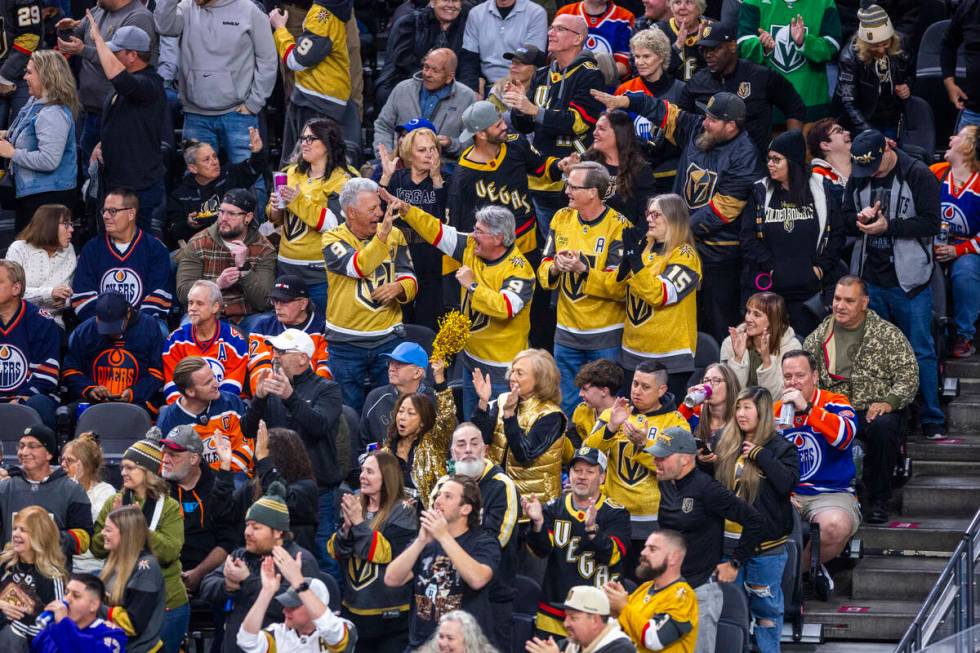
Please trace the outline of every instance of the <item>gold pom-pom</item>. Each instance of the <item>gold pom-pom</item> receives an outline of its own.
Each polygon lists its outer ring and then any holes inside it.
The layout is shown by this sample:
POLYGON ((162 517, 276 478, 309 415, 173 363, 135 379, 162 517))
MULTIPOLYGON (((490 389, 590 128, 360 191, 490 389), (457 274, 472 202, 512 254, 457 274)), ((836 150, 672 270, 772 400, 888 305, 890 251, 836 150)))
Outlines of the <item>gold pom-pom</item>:
POLYGON ((463 349, 470 334, 471 323, 469 317, 458 311, 452 310, 438 320, 439 329, 433 341, 431 360, 440 360, 448 364, 449 358, 463 349))

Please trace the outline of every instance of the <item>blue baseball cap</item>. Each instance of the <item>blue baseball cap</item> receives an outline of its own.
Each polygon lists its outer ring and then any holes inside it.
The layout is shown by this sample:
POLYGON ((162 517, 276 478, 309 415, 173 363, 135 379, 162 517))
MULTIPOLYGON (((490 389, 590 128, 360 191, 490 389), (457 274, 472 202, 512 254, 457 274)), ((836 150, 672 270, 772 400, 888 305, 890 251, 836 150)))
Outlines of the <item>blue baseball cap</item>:
POLYGON ((403 342, 396 347, 390 354, 382 354, 383 358, 417 366, 423 369, 427 369, 429 362, 428 355, 422 347, 416 343, 412 342, 403 342))
POLYGON ((425 118, 418 117, 410 120, 396 128, 402 130, 406 133, 412 132, 417 129, 424 128, 428 129, 438 134, 438 132, 434 124, 425 118))

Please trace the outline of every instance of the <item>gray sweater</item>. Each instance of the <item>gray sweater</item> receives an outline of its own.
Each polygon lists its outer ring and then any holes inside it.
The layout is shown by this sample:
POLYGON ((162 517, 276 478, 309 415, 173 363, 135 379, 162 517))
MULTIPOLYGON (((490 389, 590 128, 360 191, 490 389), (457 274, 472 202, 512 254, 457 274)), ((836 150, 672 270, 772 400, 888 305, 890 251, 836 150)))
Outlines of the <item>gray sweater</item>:
MULTIPOLYGON (((411 78, 398 83, 392 91, 375 122, 374 141, 375 154, 379 144, 384 143, 389 151, 393 151, 396 138, 395 129, 410 120, 421 116, 420 92, 422 87, 421 73, 417 73, 411 78)), ((463 111, 476 101, 474 91, 459 82, 452 81, 453 88, 449 95, 438 103, 431 118, 439 135, 447 136, 451 142, 442 154, 459 155, 461 148, 459 136, 463 129, 462 120, 463 111)))
POLYGON ((207 115, 219 115, 235 111, 243 102, 253 115, 259 112, 272 92, 277 76, 277 55, 268 17, 250 0, 214 0, 204 7, 198 6, 194 0, 159 0, 153 15, 157 30, 162 36, 180 36, 180 99, 185 112, 207 115))
MULTIPOLYGON (((91 39, 88 19, 84 18, 75 28, 74 35, 84 41, 84 49, 81 53, 82 60, 79 83, 79 94, 82 107, 89 113, 101 114, 105 99, 112 87, 103 70, 95 47, 91 39)), ((104 39, 108 42, 119 28, 125 26, 135 26, 145 31, 151 38, 151 64, 155 65, 157 58, 157 38, 152 15, 139 0, 133 0, 117 11, 108 12, 100 6, 92 8, 92 14, 104 39)))

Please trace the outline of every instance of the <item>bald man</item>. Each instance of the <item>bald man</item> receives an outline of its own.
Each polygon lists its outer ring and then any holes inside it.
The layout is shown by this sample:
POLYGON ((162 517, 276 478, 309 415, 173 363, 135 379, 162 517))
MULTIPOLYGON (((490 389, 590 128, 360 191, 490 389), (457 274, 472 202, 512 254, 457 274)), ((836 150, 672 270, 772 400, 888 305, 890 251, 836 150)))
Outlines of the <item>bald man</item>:
POLYGON ((414 118, 425 118, 434 125, 445 157, 456 159, 460 151, 459 136, 463 129, 462 122, 463 111, 477 100, 473 90, 455 80, 458 58, 450 48, 439 48, 430 52, 424 57, 421 71, 397 85, 388 97, 375 122, 374 139, 374 149, 377 154, 379 145, 384 144, 390 152, 397 152, 397 129, 414 118))

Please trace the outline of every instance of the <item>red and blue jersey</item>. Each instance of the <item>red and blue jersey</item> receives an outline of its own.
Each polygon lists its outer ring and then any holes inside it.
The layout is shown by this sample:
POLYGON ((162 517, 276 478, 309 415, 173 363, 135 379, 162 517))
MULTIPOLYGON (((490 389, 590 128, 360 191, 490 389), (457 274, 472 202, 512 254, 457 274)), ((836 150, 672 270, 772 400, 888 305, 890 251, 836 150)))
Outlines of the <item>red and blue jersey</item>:
POLYGON ((57 387, 60 371, 60 350, 62 335, 60 327, 46 312, 21 299, 20 305, 7 324, 0 323, 0 399, 25 398, 38 394, 53 396, 57 387))
POLYGON ((581 16, 586 22, 588 26, 588 35, 584 44, 584 49, 597 53, 604 53, 612 55, 617 63, 622 63, 628 71, 630 67, 630 48, 629 44, 635 19, 633 13, 621 7, 610 1, 602 14, 595 16, 586 13, 583 1, 567 5, 558 10, 557 15, 569 14, 581 16))
POLYGON ((929 166, 941 183, 941 219, 949 224, 950 243, 956 247, 958 255, 969 254, 980 254, 980 172, 974 172, 966 182, 957 186, 952 176, 951 165, 946 161, 929 166))
POLYGON ((101 292, 116 291, 122 293, 134 308, 154 317, 165 320, 172 304, 173 290, 170 256, 164 244, 152 235, 137 228, 133 239, 123 251, 119 250, 107 233, 93 237, 82 249, 73 280, 74 293, 70 299, 71 305, 79 319, 84 320, 95 315, 95 301, 101 292))
MULTIPOLYGON (((809 413, 795 415, 793 426, 782 431, 782 436, 795 445, 800 457, 800 481, 796 490, 796 494, 807 495, 844 492, 853 493, 855 470, 851 446, 857 430, 857 420, 855 411, 844 395, 818 390, 809 413)), ((780 414, 782 401, 776 401, 774 408, 775 416, 780 414)))
POLYGON ((166 342, 163 352, 163 363, 165 384, 164 391, 167 404, 175 402, 180 395, 178 388, 173 382, 173 376, 175 365, 187 356, 199 356, 207 361, 219 383, 221 391, 240 396, 244 387, 248 357, 248 346, 238 329, 225 321, 219 320, 215 333, 208 340, 200 340, 193 325, 189 323, 184 325, 172 332, 166 342))

